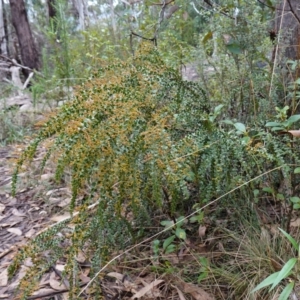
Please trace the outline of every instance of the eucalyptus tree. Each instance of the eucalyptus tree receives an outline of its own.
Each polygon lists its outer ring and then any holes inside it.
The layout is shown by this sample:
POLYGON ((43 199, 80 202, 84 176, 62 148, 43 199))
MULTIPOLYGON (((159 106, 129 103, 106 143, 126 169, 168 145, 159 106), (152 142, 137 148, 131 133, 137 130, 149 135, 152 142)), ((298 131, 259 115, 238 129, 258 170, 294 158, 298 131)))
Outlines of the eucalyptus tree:
MULTIPOLYGON (((22 63, 29 68, 38 70, 40 67, 40 60, 39 56, 32 34, 30 26, 24 1, 22 0, 10 0, 11 16, 11 20, 17 36, 22 60, 22 63)), ((23 69, 25 74, 29 75, 29 70, 23 69)))
MULTIPOLYGON (((300 28, 300 9, 298 0, 283 0, 276 6, 276 20, 275 24, 274 33, 278 36, 279 40, 279 45, 284 46, 276 48, 279 59, 290 60, 300 60, 300 34, 299 36, 300 28)), ((297 75, 300 75, 298 72, 297 75)))
POLYGON ((5 27, 6 23, 5 16, 4 4, 3 0, 0 0, 0 54, 8 55, 8 43, 7 34, 5 31, 5 27))

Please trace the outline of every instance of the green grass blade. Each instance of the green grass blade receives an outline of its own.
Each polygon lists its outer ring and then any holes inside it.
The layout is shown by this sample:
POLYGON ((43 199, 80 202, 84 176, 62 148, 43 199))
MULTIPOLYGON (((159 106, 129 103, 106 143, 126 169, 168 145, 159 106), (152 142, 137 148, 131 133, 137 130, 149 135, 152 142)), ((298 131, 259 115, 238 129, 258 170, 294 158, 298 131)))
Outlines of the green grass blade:
POLYGON ((290 295, 293 290, 295 282, 294 284, 294 282, 290 282, 284 289, 280 295, 278 299, 279 300, 286 300, 288 299, 290 295))
POLYGON ((290 273, 290 272, 293 268, 297 261, 297 258, 292 258, 283 266, 282 270, 279 273, 276 279, 275 279, 271 288, 270 291, 283 279, 287 277, 290 273))
POLYGON ((290 241, 294 248, 298 251, 299 249, 299 245, 293 237, 282 229, 280 227, 279 229, 286 238, 290 241))
POLYGON ((277 272, 272 274, 266 278, 258 285, 250 292, 253 293, 269 285, 273 284, 274 280, 276 279, 280 272, 277 272))

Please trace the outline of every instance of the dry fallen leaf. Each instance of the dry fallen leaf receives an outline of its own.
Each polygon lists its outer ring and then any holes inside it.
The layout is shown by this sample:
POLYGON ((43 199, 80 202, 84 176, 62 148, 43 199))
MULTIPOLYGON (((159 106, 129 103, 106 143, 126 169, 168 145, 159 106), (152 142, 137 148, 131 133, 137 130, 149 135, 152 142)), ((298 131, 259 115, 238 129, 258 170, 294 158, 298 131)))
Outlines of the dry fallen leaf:
POLYGON ((12 211, 12 214, 16 216, 23 217, 27 215, 24 213, 19 212, 18 209, 14 208, 12 211))
POLYGON ((86 283, 90 282, 91 278, 87 276, 85 276, 82 272, 79 276, 79 277, 82 282, 82 283, 86 283))
POLYGON ((34 265, 34 263, 33 263, 31 258, 29 257, 25 259, 23 263, 25 265, 23 266, 29 267, 33 267, 34 265))
POLYGON ((67 289, 66 288, 63 282, 56 280, 56 276, 55 272, 52 272, 50 276, 50 280, 49 283, 51 287, 52 288, 59 291, 63 290, 67 289))
POLYGON ((56 292, 56 290, 47 288, 42 288, 44 289, 41 289, 33 293, 32 296, 36 296, 35 297, 39 296, 40 298, 41 299, 47 295, 50 295, 56 292))
POLYGON ((62 215, 56 215, 52 217, 51 216, 51 220, 57 222, 61 222, 70 218, 70 214, 68 213, 66 213, 62 215))
POLYGON ((299 227, 300 225, 300 218, 295 219, 297 220, 291 222, 290 225, 292 227, 299 227))
POLYGON ((215 300, 215 298, 213 297, 201 288, 193 284, 184 282, 180 282, 178 285, 184 293, 188 293, 189 294, 196 300, 215 300))
POLYGON ((180 300, 186 300, 186 297, 185 299, 184 295, 180 289, 176 286, 174 286, 176 289, 180 300))
POLYGON ((56 264, 55 267, 58 271, 63 272, 65 268, 65 265, 60 264, 56 264))
POLYGON ((41 180, 44 181, 52 179, 55 177, 53 173, 48 173, 50 174, 45 174, 41 175, 41 180))
POLYGON ((62 200, 60 198, 54 197, 50 197, 48 200, 50 204, 55 204, 60 202, 62 200))
POLYGON ((153 290, 155 286, 159 285, 161 283, 165 281, 163 280, 155 280, 149 284, 148 285, 144 287, 140 290, 134 295, 129 299, 138 299, 144 296, 150 292, 153 294, 153 290))
POLYGON ((62 296, 62 300, 68 300, 69 298, 69 293, 64 293, 60 296, 62 296))
POLYGON ((27 232, 26 232, 25 236, 26 238, 30 238, 35 234, 36 230, 32 228, 27 232))
POLYGON ((111 272, 107 274, 107 276, 116 278, 117 280, 122 281, 124 277, 124 275, 117 272, 111 272))
POLYGON ((81 263, 84 263, 86 261, 86 257, 82 251, 79 251, 78 255, 76 256, 76 260, 81 263))
POLYGON ((71 200, 71 198, 65 198, 65 199, 61 201, 56 205, 60 207, 64 207, 70 204, 71 200))
POLYGON ((0 273, 0 286, 2 286, 2 287, 7 285, 8 281, 8 272, 6 268, 5 270, 0 273))
POLYGON ((124 280, 123 278, 123 283, 125 290, 130 292, 134 294, 135 293, 136 293, 138 289, 138 285, 134 282, 131 282, 128 277, 129 276, 125 276, 124 280))
POLYGON ((22 234, 22 231, 20 229, 16 228, 11 228, 7 229, 7 231, 15 234, 19 236, 23 235, 22 234))
POLYGON ((206 226, 200 226, 198 230, 199 236, 200 237, 204 237, 206 233, 206 228, 207 230, 206 226))
POLYGON ((2 213, 5 209, 5 205, 4 205, 0 203, 0 213, 2 213))

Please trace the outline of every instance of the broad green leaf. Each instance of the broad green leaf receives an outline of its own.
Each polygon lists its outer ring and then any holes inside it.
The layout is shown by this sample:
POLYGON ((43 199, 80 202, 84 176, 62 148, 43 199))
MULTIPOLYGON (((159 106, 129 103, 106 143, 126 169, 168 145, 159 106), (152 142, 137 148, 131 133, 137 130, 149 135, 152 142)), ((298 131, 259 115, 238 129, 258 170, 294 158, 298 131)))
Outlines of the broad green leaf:
POLYGON ((244 133, 246 132, 246 128, 244 124, 237 122, 239 123, 234 123, 235 128, 240 131, 244 133))
POLYGON ((273 11, 275 11, 276 8, 275 7, 273 4, 274 3, 270 0, 266 0, 266 4, 268 5, 268 9, 269 8, 273 11))
POLYGON ((208 272, 205 272, 201 273, 198 277, 197 282, 199 283, 203 280, 207 278, 208 274, 208 272))
POLYGON ((288 120, 287 121, 291 124, 292 124, 298 121, 299 119, 300 121, 300 115, 298 114, 299 115, 294 115, 290 116, 288 120))
POLYGON ((299 209, 300 207, 300 203, 297 203, 293 205, 293 209, 299 209))
POLYGON ((182 228, 177 228, 175 232, 176 236, 181 239, 184 240, 186 239, 186 234, 185 230, 181 229, 182 228))
POLYGON ((299 250, 299 245, 293 237, 282 229, 280 227, 279 229, 282 233, 290 242, 297 251, 299 250))
POLYGON ((284 200, 285 198, 283 194, 279 193, 276 195, 277 200, 284 200))
POLYGON ((278 122, 267 122, 265 126, 268 127, 276 127, 274 126, 280 127, 281 126, 282 128, 282 124, 278 122))
POLYGON ((258 189, 254 189, 253 191, 254 197, 257 197, 259 194, 259 190, 258 189))
POLYGON ((225 105, 221 104, 217 106, 214 108, 214 114, 218 114, 222 109, 224 106, 225 105))
POLYGON ((258 285, 250 292, 253 293, 263 288, 272 284, 277 277, 279 273, 280 272, 276 272, 272 274, 266 278, 258 285))
POLYGON ((162 221, 159 223, 163 226, 165 226, 165 228, 168 228, 173 226, 174 224, 174 222, 173 221, 165 220, 166 221, 162 221))
POLYGON ((153 243, 154 246, 159 246, 160 242, 160 240, 154 240, 153 243))
POLYGON ((249 144, 249 143, 251 140, 252 139, 248 136, 246 136, 242 138, 242 143, 245 145, 249 144))
POLYGON ((264 187, 262 190, 265 192, 272 194, 274 193, 272 192, 274 192, 272 188, 268 187, 264 187))
POLYGON ((291 197, 290 200, 290 201, 294 203, 298 203, 300 200, 300 198, 296 196, 295 197, 291 197))
POLYGON ((230 52, 234 54, 238 54, 242 53, 242 50, 239 44, 233 41, 233 42, 230 43, 226 45, 226 47, 230 52))
POLYGON ((176 236, 174 235, 171 236, 164 241, 163 246, 163 250, 167 250, 166 249, 174 240, 176 236))
POLYGON ((189 219, 190 223, 192 223, 198 222, 198 216, 193 216, 189 219))
POLYGON ((180 217, 176 219, 176 227, 180 227, 184 224, 185 220, 186 220, 184 216, 180 216, 180 217))
POLYGON ((299 174, 300 172, 300 167, 298 167, 294 169, 294 174, 299 174))
POLYGON ((199 261, 202 267, 207 267, 209 264, 209 262, 207 258, 205 257, 199 257, 199 261))
POLYGON ((284 128, 287 128, 291 126, 292 124, 293 123, 288 120, 287 120, 283 122, 282 125, 284 128))
POLYGON ((280 282, 282 280, 286 278, 290 273, 293 268, 297 262, 297 258, 291 258, 283 267, 274 281, 272 287, 271 286, 270 291, 274 289, 280 282))
POLYGON ((204 214, 205 213, 201 212, 198 214, 193 216, 189 219, 190 223, 192 223, 199 222, 199 223, 203 220, 204 216, 204 214))
POLYGON ((169 254, 174 252, 176 250, 176 246, 174 244, 170 244, 165 251, 165 254, 169 254))
POLYGON ((278 299, 279 300, 286 300, 288 299, 290 295, 293 290, 295 282, 294 284, 294 282, 290 282, 284 289, 280 295, 278 299))
POLYGON ((233 125, 234 124, 233 121, 229 120, 224 120, 221 122, 229 125, 233 125))
POLYGON ((282 131, 286 128, 282 127, 272 127, 272 129, 270 130, 275 131, 282 131))

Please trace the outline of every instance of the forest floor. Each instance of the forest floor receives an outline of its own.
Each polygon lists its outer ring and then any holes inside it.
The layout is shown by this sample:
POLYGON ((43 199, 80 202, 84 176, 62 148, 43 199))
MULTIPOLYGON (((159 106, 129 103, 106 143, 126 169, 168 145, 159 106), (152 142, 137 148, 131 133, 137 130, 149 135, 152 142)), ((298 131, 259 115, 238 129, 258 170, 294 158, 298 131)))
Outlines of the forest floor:
MULTIPOLYGON (((29 240, 37 235, 39 231, 43 230, 56 221, 55 213, 59 210, 63 210, 68 204, 69 190, 65 187, 58 187, 52 180, 52 174, 46 169, 43 174, 39 174, 33 167, 22 173, 19 181, 18 190, 14 198, 11 194, 12 174, 15 162, 25 145, 12 145, 0 148, 0 251, 0 299, 14 299, 14 295, 18 284, 21 277, 25 275, 26 268, 30 267, 30 262, 26 262, 19 273, 10 281, 8 281, 7 269, 20 248, 24 245, 26 245, 29 240)), ((38 163, 44 150, 40 149, 39 154, 33 162, 38 163)), ((43 283, 40 288, 47 285, 47 283, 43 283)))
MULTIPOLYGON (((68 208, 71 193, 68 187, 64 185, 57 185, 53 179, 53 170, 46 167, 42 174, 38 171, 38 165, 45 153, 45 149, 40 148, 33 161, 32 165, 21 173, 16 194, 13 198, 11 193, 12 175, 16 160, 26 145, 20 144, 0 147, 0 278, 0 299, 22 299, 17 296, 17 288, 20 281, 32 264, 31 259, 26 259, 17 274, 9 281, 8 274, 8 268, 22 246, 27 245, 31 240, 52 225, 69 217, 68 208)), ((101 287, 106 299, 184 299, 211 300, 215 298, 198 286, 184 281, 176 274, 167 274, 161 275, 152 270, 154 265, 159 270, 159 263, 152 258, 152 250, 147 244, 136 247, 136 249, 105 269, 105 275, 101 281, 101 287), (128 260, 133 262, 128 264, 128 260)), ((69 282, 61 275, 64 268, 63 260, 50 268, 42 277, 34 293, 25 299, 60 299, 67 300, 68 296, 69 282)), ((80 252, 77 259, 81 267, 80 279, 82 289, 93 279, 89 277, 90 268, 88 259, 80 252)), ((165 259, 178 268, 182 268, 186 263, 190 262, 193 257, 182 249, 180 255, 165 255, 165 259)), ((202 241, 201 243, 193 244, 193 248, 197 248, 204 256, 205 254, 220 256, 220 254, 213 254, 202 241)), ((97 299, 89 295, 89 288, 84 293, 83 299, 97 299)), ((113 253, 112 257, 119 255, 121 253, 113 253)))

